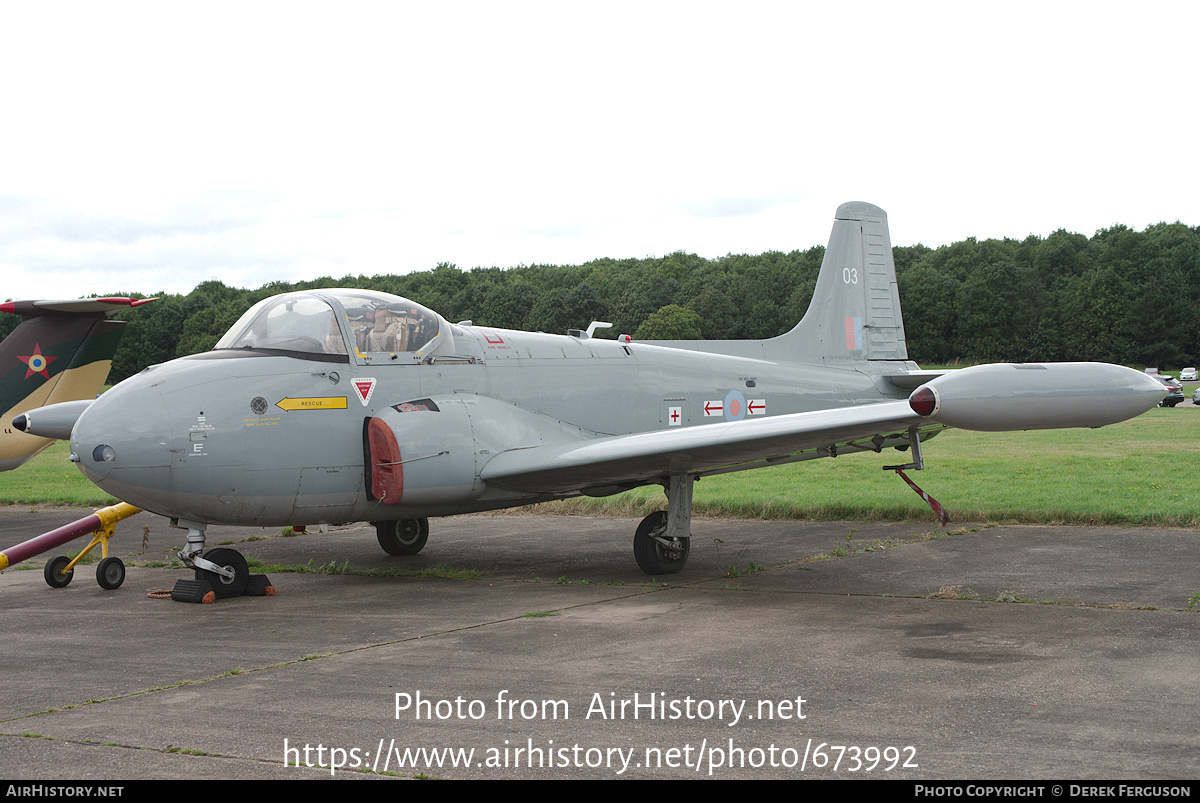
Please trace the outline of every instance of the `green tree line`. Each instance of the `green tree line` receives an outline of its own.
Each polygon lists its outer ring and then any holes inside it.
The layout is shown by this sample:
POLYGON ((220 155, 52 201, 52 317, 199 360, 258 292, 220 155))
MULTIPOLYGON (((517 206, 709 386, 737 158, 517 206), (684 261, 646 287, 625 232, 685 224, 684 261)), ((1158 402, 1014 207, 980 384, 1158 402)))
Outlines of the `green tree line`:
MULTIPOLYGON (((919 362, 1093 360, 1168 368, 1200 364, 1200 228, 1164 222, 1139 232, 1120 225, 1087 236, 1060 230, 1044 238, 967 240, 934 249, 920 245, 893 248, 910 358, 919 362)), ((114 363, 110 381, 118 381, 151 364, 209 349, 248 307, 267 296, 292 290, 337 286, 373 289, 410 297, 454 321, 470 319, 478 325, 559 333, 602 319, 615 325, 600 336, 633 335, 635 339, 690 338, 729 339, 770 337, 789 330, 807 310, 825 248, 818 246, 807 250, 706 258, 682 252, 639 259, 599 259, 577 266, 538 265, 464 270, 445 262, 428 271, 272 283, 254 290, 230 288, 215 280, 202 283, 187 295, 160 294, 160 300, 118 314, 130 322, 114 363)), ((16 316, 0 316, 0 335, 16 325, 16 316)))

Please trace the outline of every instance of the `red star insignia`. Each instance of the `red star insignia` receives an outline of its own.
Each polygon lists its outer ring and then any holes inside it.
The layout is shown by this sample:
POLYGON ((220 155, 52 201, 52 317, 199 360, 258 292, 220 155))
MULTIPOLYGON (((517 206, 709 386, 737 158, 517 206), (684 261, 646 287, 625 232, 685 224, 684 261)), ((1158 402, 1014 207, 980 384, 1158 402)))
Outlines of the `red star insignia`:
POLYGON ((27 367, 26 379, 35 374, 41 374, 44 378, 49 378, 48 368, 48 364, 58 358, 53 356, 48 357, 43 355, 40 350, 40 344, 36 344, 32 355, 26 357, 18 356, 17 359, 25 363, 27 367))

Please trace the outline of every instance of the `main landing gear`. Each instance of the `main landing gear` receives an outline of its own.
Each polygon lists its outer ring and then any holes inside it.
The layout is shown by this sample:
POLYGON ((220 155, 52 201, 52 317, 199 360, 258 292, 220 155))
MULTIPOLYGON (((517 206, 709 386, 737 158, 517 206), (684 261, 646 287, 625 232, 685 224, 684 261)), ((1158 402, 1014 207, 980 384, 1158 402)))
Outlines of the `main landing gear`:
POLYGON ((173 520, 172 526, 188 529, 187 544, 178 555, 185 565, 194 570, 194 577, 190 579, 178 579, 170 597, 175 601, 205 603, 241 595, 254 596, 272 596, 276 591, 265 574, 250 574, 246 559, 234 549, 221 547, 204 552, 204 545, 206 524, 173 520))
POLYGON ((377 522, 373 523, 380 547, 389 555, 414 555, 419 553, 427 542, 429 531, 428 518, 416 518, 377 522))
POLYGON ((634 539, 634 555, 638 565, 645 573, 653 576, 678 573, 686 564, 690 550, 690 520, 692 504, 693 475, 671 475, 665 483, 668 500, 668 510, 650 514, 639 524, 634 539))

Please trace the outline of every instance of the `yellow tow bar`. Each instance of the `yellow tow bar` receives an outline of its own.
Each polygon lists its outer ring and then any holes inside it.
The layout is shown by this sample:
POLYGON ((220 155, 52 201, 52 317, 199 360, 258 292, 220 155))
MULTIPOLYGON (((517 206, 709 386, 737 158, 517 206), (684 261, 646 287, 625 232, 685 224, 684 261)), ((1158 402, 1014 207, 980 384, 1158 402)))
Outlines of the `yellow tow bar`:
POLYGON ((65 555, 60 556, 47 563, 45 569, 45 580, 53 587, 64 587, 72 580, 74 567, 99 544, 103 558, 97 568, 97 579, 100 585, 108 590, 120 587, 125 575, 124 563, 118 558, 108 556, 108 540, 114 535, 116 522, 140 512, 140 509, 126 503, 118 504, 97 510, 85 518, 23 542, 0 553, 0 570, 86 535, 93 534, 91 541, 73 560, 65 555))

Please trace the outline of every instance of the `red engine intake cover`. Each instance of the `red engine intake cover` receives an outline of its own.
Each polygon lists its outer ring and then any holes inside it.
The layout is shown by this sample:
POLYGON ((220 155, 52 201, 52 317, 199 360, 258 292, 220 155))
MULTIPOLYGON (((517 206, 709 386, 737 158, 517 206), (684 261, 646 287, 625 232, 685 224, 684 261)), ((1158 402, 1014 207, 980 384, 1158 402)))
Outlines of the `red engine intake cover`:
POLYGON ((403 472, 400 449, 393 430, 376 416, 368 421, 367 433, 370 459, 371 495, 385 505, 396 505, 400 503, 403 493, 403 472))

